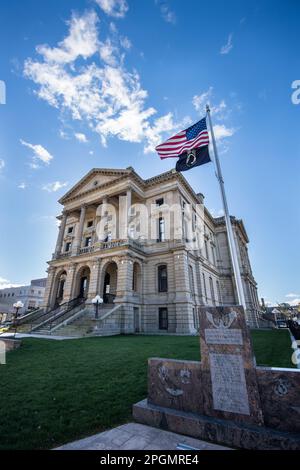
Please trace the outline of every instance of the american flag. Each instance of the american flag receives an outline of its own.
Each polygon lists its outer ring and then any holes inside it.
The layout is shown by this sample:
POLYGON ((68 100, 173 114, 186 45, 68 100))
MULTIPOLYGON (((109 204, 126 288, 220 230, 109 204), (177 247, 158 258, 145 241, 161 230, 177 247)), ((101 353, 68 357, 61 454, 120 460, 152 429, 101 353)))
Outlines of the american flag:
POLYGON ((195 124, 185 130, 180 132, 163 143, 157 146, 156 150, 160 157, 162 159, 174 157, 178 157, 184 153, 194 149, 206 146, 209 144, 209 137, 206 124, 206 118, 203 118, 195 124))

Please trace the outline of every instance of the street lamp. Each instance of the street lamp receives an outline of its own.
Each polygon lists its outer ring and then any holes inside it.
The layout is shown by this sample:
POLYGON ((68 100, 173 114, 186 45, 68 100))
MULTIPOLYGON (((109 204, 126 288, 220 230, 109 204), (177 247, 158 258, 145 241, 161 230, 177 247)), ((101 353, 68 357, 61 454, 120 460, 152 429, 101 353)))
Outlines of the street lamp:
POLYGON ((24 305, 21 301, 19 301, 15 303, 14 302, 13 306, 15 310, 15 313, 13 322, 15 325, 15 333, 16 335, 17 325, 17 320, 19 309, 21 309, 25 306, 24 305))
POLYGON ((96 305, 95 306, 95 319, 98 319, 98 312, 99 304, 103 304, 103 299, 98 295, 96 295, 95 298, 92 299, 92 304, 96 305))

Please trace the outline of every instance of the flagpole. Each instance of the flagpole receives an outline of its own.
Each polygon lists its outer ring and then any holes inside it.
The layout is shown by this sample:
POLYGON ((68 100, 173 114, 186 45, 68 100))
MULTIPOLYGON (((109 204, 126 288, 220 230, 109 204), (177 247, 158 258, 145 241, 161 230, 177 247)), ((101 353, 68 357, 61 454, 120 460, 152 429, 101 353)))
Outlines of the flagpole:
POLYGON ((225 187, 220 164, 213 127, 212 124, 209 105, 207 105, 206 109, 209 121, 215 160, 216 166, 216 175, 219 182, 223 205, 226 226, 229 246, 234 275, 238 299, 238 303, 246 309, 246 304, 242 281, 236 248, 236 245, 233 232, 232 225, 228 208, 227 200, 225 191, 225 187))

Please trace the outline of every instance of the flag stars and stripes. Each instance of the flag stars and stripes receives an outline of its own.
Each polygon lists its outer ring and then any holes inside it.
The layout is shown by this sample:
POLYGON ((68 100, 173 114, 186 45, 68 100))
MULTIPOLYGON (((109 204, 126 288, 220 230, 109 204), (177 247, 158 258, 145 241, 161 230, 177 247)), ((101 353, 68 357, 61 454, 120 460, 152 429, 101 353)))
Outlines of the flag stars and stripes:
POLYGON ((161 159, 174 157, 178 157, 182 154, 190 150, 209 145, 209 137, 206 124, 206 118, 204 118, 192 126, 185 130, 180 132, 163 143, 157 146, 156 149, 161 159))

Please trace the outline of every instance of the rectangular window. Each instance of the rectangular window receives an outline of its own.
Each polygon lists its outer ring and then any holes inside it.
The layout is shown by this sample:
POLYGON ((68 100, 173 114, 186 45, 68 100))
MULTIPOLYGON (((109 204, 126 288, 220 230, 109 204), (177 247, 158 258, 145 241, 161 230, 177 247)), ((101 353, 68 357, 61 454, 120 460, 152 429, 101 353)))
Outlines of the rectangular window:
POLYGON ((72 227, 68 227, 68 231, 67 232, 68 234, 72 234, 73 232, 73 225, 72 227))
POLYGON ((165 221, 163 217, 159 217, 158 224, 158 242, 164 242, 165 240, 165 221))
POLYGON ((92 237, 86 237, 85 242, 85 247, 90 247, 92 243, 92 237))
POLYGON ((162 206, 164 203, 164 199, 162 198, 160 198, 156 200, 156 206, 162 206))
POLYGON ((93 220, 87 222, 87 227, 89 228, 93 226, 93 220))
POLYGON ((65 246, 65 252, 69 252, 71 248, 71 242, 67 242, 65 246))
POLYGON ((205 255, 207 260, 209 260, 208 244, 207 240, 205 240, 205 241, 205 255))
POLYGON ((205 297, 206 301, 207 299, 207 293, 206 282, 205 275, 204 273, 202 274, 203 278, 203 293, 205 297))
POLYGON ((162 330, 168 330, 168 309, 166 308, 159 308, 159 329, 162 330))
POLYGON ((213 305, 215 305, 216 301, 215 303, 215 296, 213 282, 212 278, 210 276, 209 281, 210 285, 211 297, 213 305))

